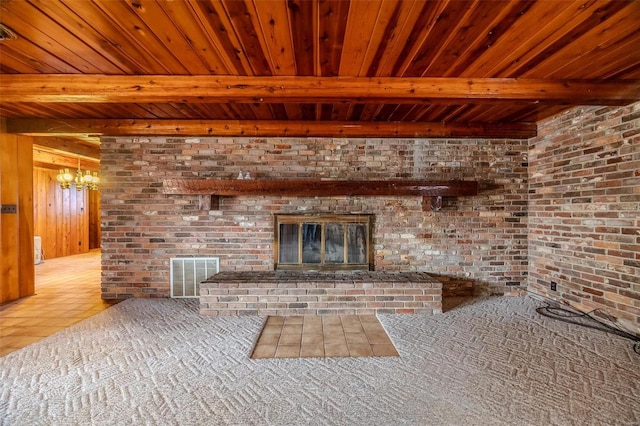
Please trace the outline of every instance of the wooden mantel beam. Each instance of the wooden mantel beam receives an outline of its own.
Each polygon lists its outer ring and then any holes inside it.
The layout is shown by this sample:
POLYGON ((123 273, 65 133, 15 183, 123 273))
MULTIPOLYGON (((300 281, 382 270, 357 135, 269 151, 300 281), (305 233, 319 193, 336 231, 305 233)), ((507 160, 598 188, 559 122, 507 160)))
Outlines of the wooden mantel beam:
POLYGON ((433 181, 411 180, 326 180, 310 179, 270 180, 232 180, 205 178, 175 178, 163 180, 163 193, 168 194, 178 194, 236 196, 267 195, 290 196, 410 196, 452 196, 477 195, 478 191, 477 181, 433 181))
POLYGON ((261 77, 198 75, 146 75, 132 76, 108 75, 3 74, 0 83, 1 102, 74 103, 254 103, 376 103, 475 104, 508 102, 513 103, 540 103, 566 105, 623 105, 640 100, 640 80, 615 81, 601 80, 573 80, 493 78, 375 77, 297 77, 275 76, 261 77))
POLYGON ((390 138, 395 137, 418 138, 495 138, 524 139, 536 136, 537 128, 535 123, 426 123, 313 121, 282 121, 182 120, 112 120, 90 119, 6 119, 7 132, 36 136, 78 133, 111 136, 175 136, 256 137, 364 137, 390 138))
POLYGON ((471 195, 478 195, 478 185, 476 181, 442 181, 396 180, 387 181, 381 180, 298 180, 236 180, 175 178, 163 180, 163 193, 168 194, 179 194, 198 195, 200 208, 206 210, 219 208, 219 196, 268 196, 272 195, 294 197, 367 196, 423 196, 423 210, 430 209, 436 211, 442 209, 442 196, 453 197, 471 195))

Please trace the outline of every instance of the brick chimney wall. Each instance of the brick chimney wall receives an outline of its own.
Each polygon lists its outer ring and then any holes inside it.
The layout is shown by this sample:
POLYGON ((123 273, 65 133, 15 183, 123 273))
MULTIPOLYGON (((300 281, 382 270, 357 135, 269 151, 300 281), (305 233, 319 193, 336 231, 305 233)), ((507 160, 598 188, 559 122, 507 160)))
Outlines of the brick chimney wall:
POLYGON ((273 213, 375 213, 374 236, 375 269, 381 271, 428 272, 444 283, 444 294, 512 294, 525 290, 527 283, 527 140, 364 139, 246 138, 125 138, 103 137, 101 146, 102 188, 102 277, 103 298, 169 297, 169 258, 182 256, 219 257, 221 271, 264 271, 273 269, 273 213), (241 170, 258 179, 328 178, 337 179, 458 179, 479 181, 480 194, 476 196, 446 199, 440 212, 422 212, 421 197, 341 197, 321 198, 253 197, 221 198, 220 211, 198 211, 198 196, 162 194, 162 180, 170 177, 235 179, 241 170))

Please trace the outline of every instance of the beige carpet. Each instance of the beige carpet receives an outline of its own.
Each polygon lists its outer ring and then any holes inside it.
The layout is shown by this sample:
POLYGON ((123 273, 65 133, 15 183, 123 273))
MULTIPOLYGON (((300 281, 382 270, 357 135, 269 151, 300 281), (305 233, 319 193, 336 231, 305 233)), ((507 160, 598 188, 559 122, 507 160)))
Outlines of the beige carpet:
POLYGON ((198 316, 196 303, 177 300, 129 300, 32 345, 0 358, 0 425, 212 424, 261 425, 570 425, 575 424, 640 425, 640 357, 633 352, 630 340, 542 317, 534 311, 540 303, 530 298, 492 298, 478 300, 437 316, 391 315, 379 317, 401 357, 270 359, 251 360, 249 356, 265 319, 254 317, 216 318, 198 316))

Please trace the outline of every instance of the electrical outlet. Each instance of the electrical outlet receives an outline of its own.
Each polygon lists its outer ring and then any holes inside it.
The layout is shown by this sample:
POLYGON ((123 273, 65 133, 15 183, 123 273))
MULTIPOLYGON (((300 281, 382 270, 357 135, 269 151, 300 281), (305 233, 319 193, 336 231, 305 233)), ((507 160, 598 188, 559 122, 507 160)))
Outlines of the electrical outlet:
POLYGON ((13 204, 2 204, 0 208, 0 212, 3 214, 13 214, 17 213, 17 205, 13 204))
POLYGON ((551 291, 557 291, 557 283, 552 281, 550 284, 550 287, 551 291))

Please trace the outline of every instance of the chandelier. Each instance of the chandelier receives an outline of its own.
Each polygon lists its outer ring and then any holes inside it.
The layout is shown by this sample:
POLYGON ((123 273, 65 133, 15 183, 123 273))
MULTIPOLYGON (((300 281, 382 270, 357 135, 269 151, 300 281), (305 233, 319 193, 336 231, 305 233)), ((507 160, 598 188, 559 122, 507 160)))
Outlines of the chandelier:
POLYGON ((83 174, 83 173, 80 167, 80 160, 78 157, 78 166, 75 178, 68 168, 60 169, 56 178, 62 189, 69 189, 72 183, 75 183, 77 191, 81 191, 85 188, 91 190, 98 190, 100 181, 97 172, 92 172, 88 170, 83 174))

